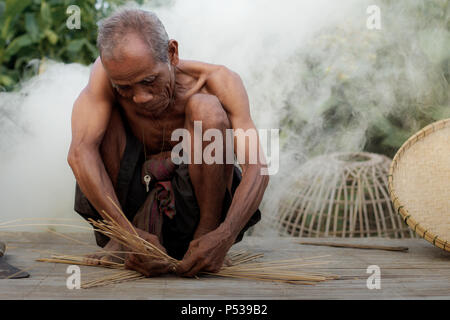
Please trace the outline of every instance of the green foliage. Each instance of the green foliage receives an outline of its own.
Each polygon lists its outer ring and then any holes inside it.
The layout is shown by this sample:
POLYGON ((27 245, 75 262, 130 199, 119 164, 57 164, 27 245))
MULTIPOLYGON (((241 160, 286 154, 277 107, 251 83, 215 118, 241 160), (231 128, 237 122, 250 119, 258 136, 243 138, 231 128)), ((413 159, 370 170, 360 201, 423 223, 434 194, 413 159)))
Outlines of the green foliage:
POLYGON ((0 41, 0 56, 1 72, 0 85, 10 90, 20 80, 36 73, 38 64, 29 64, 35 59, 39 60, 47 58, 67 62, 77 62, 85 64, 91 63, 98 54, 94 44, 96 37, 96 20, 101 17, 103 11, 97 11, 94 6, 96 1, 90 0, 76 1, 81 10, 81 29, 67 29, 66 22, 69 16, 66 12, 68 6, 75 3, 75 1, 64 0, 3 0, 0 4, 1 11, 0 24, 1 28, 0 41))

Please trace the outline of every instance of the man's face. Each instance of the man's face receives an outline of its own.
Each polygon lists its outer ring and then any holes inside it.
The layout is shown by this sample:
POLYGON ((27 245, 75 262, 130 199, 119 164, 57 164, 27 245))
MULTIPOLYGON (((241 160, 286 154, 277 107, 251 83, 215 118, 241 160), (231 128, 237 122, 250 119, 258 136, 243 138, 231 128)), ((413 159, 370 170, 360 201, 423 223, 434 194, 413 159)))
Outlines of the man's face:
POLYGON ((138 113, 144 115, 152 115, 157 116, 167 109, 173 96, 175 82, 173 69, 170 65, 170 62, 164 63, 157 61, 145 43, 136 35, 130 34, 127 38, 114 52, 114 58, 102 59, 103 64, 113 86, 120 96, 135 103, 138 113))

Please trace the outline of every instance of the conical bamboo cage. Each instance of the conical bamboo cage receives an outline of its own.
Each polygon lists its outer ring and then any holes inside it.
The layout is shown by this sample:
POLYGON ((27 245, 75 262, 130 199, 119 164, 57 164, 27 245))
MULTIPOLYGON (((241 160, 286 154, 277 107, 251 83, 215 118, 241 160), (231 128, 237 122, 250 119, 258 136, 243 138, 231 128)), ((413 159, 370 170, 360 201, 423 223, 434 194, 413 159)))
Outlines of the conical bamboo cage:
POLYGON ((300 170, 292 185, 280 200, 278 214, 273 222, 277 231, 281 235, 300 237, 380 237, 403 238, 414 237, 414 233, 410 230, 393 208, 388 191, 388 174, 391 160, 383 155, 363 152, 359 153, 336 153, 315 158, 306 163, 300 170))

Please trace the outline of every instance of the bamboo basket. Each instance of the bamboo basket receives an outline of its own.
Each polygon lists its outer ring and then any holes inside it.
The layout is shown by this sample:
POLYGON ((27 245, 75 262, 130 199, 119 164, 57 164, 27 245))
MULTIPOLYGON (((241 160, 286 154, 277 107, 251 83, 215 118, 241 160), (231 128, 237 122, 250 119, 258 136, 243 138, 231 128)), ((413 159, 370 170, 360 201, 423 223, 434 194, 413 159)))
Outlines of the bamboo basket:
POLYGON ((389 175, 389 192, 395 209, 411 229, 426 240, 443 250, 450 251, 450 123, 450 119, 445 119, 429 125, 408 139, 399 150, 393 159, 389 175))
POLYGON ((413 233, 396 213, 392 205, 387 188, 389 167, 391 162, 390 158, 377 154, 361 152, 359 153, 335 153, 314 158, 301 167, 291 186, 281 198, 278 207, 277 215, 271 223, 279 234, 284 236, 305 237, 378 237, 407 238, 414 237, 413 233))

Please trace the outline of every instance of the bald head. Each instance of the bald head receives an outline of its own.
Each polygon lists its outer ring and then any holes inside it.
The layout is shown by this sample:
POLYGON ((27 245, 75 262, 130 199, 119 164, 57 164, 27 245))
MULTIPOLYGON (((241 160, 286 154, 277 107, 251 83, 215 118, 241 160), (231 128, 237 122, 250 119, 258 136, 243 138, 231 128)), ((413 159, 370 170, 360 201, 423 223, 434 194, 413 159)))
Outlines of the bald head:
POLYGON ((117 12, 105 19, 100 23, 97 40, 97 45, 99 49, 102 59, 120 59, 121 53, 126 46, 130 36, 134 38, 137 36, 152 54, 154 59, 160 62, 168 63, 168 45, 169 41, 167 33, 162 23, 154 13, 147 11, 136 9, 125 9, 117 12))

